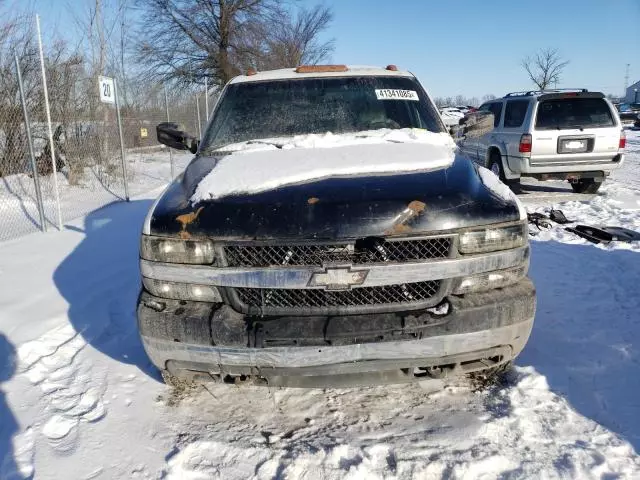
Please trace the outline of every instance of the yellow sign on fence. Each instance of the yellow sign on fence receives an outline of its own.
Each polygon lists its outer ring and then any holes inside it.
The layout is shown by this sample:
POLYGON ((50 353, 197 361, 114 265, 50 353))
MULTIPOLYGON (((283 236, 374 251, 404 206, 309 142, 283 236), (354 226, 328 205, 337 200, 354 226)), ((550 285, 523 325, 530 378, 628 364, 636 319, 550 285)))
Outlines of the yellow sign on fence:
POLYGON ((146 138, 148 137, 148 133, 147 128, 141 128, 140 131, 140 137, 142 138, 146 138))

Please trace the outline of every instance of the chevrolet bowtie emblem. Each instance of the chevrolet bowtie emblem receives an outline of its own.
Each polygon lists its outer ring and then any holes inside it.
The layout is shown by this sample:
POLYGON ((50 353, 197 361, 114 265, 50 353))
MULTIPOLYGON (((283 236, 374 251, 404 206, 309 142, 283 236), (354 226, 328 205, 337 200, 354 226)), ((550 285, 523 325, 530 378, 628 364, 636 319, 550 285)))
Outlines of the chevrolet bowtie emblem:
POLYGON ((358 270, 352 271, 350 267, 344 266, 346 267, 327 267, 324 272, 317 272, 312 275, 308 285, 310 287, 324 287, 328 290, 341 290, 348 289, 354 285, 361 285, 365 280, 369 270, 358 270))

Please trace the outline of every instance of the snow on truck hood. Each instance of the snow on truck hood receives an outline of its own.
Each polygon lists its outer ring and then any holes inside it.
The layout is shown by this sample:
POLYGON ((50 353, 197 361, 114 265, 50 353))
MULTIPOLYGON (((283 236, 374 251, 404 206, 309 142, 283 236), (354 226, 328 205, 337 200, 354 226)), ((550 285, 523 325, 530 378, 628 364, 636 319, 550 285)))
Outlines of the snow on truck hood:
POLYGON ((225 152, 233 152, 221 157, 209 173, 199 182, 191 199, 192 203, 217 199, 237 194, 256 193, 275 189, 283 186, 308 183, 331 177, 346 177, 409 173, 442 169, 451 165, 455 157, 455 143, 447 133, 435 133, 419 129, 382 129, 354 134, 313 134, 293 137, 286 139, 267 139, 241 143, 224 147, 225 152))

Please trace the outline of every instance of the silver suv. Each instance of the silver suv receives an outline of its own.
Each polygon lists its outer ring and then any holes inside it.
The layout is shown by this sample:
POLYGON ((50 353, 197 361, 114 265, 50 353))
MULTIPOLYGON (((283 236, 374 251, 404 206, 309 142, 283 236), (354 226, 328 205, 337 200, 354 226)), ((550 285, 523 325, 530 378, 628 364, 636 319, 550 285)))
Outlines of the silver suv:
POLYGON ((557 179, 568 180, 576 193, 595 193, 609 173, 622 165, 625 136, 617 111, 602 93, 582 90, 552 90, 508 93, 505 97, 486 102, 475 112, 462 118, 457 140, 461 151, 471 159, 491 169, 504 183, 511 184, 519 182, 521 176, 533 177, 539 180, 557 179))

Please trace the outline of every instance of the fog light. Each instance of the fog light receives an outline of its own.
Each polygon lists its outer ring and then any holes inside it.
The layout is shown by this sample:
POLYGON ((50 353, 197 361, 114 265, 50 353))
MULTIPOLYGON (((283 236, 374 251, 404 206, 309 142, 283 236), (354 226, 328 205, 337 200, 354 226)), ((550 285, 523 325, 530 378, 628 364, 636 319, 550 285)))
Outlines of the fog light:
POLYGON ((467 277, 461 279, 458 285, 454 290, 453 294, 464 294, 481 292, 504 287, 518 282, 527 274, 527 266, 521 266, 515 268, 505 269, 467 277))
POLYGON ((217 303, 222 302, 222 298, 219 291, 216 287, 205 285, 179 283, 162 281, 143 277, 143 283, 146 290, 154 296, 171 299, 208 302, 217 303))

